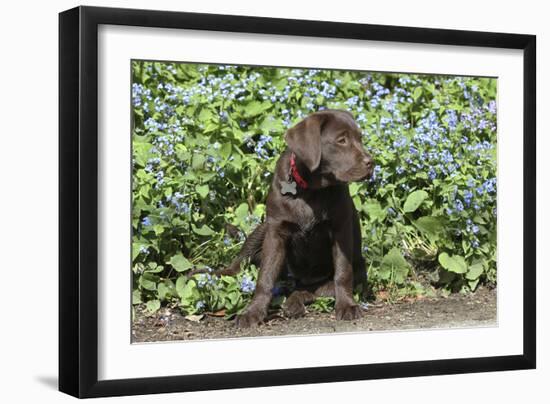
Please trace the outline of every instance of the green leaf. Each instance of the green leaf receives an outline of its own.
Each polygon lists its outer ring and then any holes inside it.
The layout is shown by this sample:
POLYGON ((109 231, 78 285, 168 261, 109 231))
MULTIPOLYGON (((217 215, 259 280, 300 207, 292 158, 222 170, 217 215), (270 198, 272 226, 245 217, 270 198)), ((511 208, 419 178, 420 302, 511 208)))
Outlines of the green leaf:
POLYGON ((328 313, 334 311, 335 299, 331 297, 319 297, 315 299, 315 300, 309 307, 308 305, 308 310, 310 309, 317 312, 328 313))
POLYGON ((155 233, 155 235, 159 236, 160 235, 163 233, 165 229, 163 225, 159 224, 155 224, 153 227, 153 229, 155 233))
POLYGON ((193 232, 199 235, 204 236, 210 236, 216 233, 208 226, 207 225, 203 225, 199 228, 192 224, 192 228, 193 232))
POLYGON ((413 98, 415 101, 421 96, 423 91, 422 87, 416 87, 414 91, 413 92, 413 98))
POLYGON ((201 197, 203 199, 207 196, 209 192, 209 188, 208 185, 204 184, 206 185, 197 185, 195 188, 196 191, 201 197))
POLYGON ((180 275, 177 280, 176 283, 176 290, 177 294, 181 297, 184 289, 188 281, 188 278, 184 275, 180 275))
POLYGON ((259 203, 255 206, 253 214, 254 213, 255 216, 260 217, 261 217, 265 214, 266 210, 266 208, 265 204, 259 203))
POLYGON ((241 203, 237 208, 235 211, 235 216, 240 219, 241 219, 245 218, 248 214, 248 204, 246 203, 241 203))
POLYGON ((349 185, 349 192, 351 197, 357 195, 360 186, 358 183, 354 182, 349 185))
POLYGON ((356 196, 352 197, 353 202, 357 211, 360 212, 364 210, 363 207, 361 199, 358 195, 354 195, 356 196))
POLYGON ((161 265, 157 265, 157 264, 153 262, 149 262, 145 271, 151 273, 156 273, 163 272, 161 271, 165 268, 161 265))
POLYGON ((134 160, 139 166, 144 167, 146 164, 150 156, 150 150, 154 146, 144 141, 136 141, 136 139, 141 138, 138 136, 134 136, 133 148, 134 156, 134 160))
POLYGON ((202 168, 206 159, 206 157, 205 156, 201 154, 195 153, 192 158, 192 168, 196 170, 202 168))
POLYGON ((233 160, 229 162, 229 164, 238 170, 241 170, 242 166, 242 159, 241 155, 237 153, 234 153, 232 154, 233 160))
POLYGON ((479 282, 479 278, 477 279, 468 281, 468 285, 470 289, 470 290, 475 291, 476 288, 479 282))
POLYGON ((157 288, 159 300, 164 300, 166 299, 166 295, 169 293, 169 289, 168 288, 164 283, 160 283, 157 288))
POLYGON ((272 103, 268 102, 251 101, 244 108, 244 117, 248 118, 256 116, 260 114, 264 111, 268 109, 272 106, 272 103))
POLYGON ((192 268, 192 264, 180 253, 179 253, 175 255, 171 257, 171 258, 168 262, 175 270, 179 272, 183 272, 188 270, 192 268))
POLYGON ((438 259, 443 268, 451 272, 456 273, 462 274, 467 272, 467 265, 464 258, 462 256, 458 255, 449 256, 445 251, 439 255, 438 259))
POLYGON ((279 132, 283 131, 284 128, 282 124, 280 119, 275 119, 272 115, 268 115, 262 122, 260 125, 260 129, 265 133, 268 134, 271 132, 279 132))
POLYGON ((236 208, 234 213, 235 215, 235 219, 234 224, 237 225, 242 225, 249 213, 249 208, 247 203, 242 203, 236 208))
POLYGON ((142 287, 144 289, 152 291, 156 291, 156 284, 158 280, 159 279, 157 275, 145 272, 139 277, 139 281, 138 282, 142 287))
POLYGON ((138 304, 142 303, 141 294, 140 290, 136 289, 134 289, 132 295, 132 304, 138 304))
POLYGON ((381 271, 384 275, 386 279, 390 279, 395 282, 400 284, 404 282, 409 271, 410 266, 403 256, 399 248, 393 247, 383 258, 381 264, 381 271))
POLYGON ((403 208, 406 213, 408 213, 416 211, 425 199, 429 196, 427 192, 422 190, 418 190, 413 192, 408 196, 406 200, 403 208))
POLYGON ((159 283, 157 288, 159 300, 167 300, 176 294, 174 283, 170 280, 168 279, 160 283, 159 283))
POLYGON ((477 262, 469 267, 468 271, 465 278, 471 281, 478 279, 480 277, 484 270, 483 266, 481 262, 477 262))
POLYGON ((239 292, 238 291, 234 291, 227 294, 227 298, 231 304, 235 306, 238 302, 241 296, 239 292))
POLYGON ((223 144, 220 149, 220 155, 224 161, 228 159, 231 155, 232 151, 232 147, 231 143, 228 142, 223 144))
POLYGON ((217 173, 215 172, 204 172, 206 173, 202 173, 201 176, 202 180, 206 182, 211 180, 213 178, 217 176, 217 173))
POLYGON ((209 120, 213 118, 214 114, 213 112, 206 108, 203 108, 199 114, 198 119, 200 120, 198 121, 204 122, 209 120))
POLYGON ((365 212, 369 215, 369 217, 373 220, 383 221, 387 215, 387 210, 383 209, 379 202, 373 199, 369 199, 363 204, 363 208, 365 212))
POLYGON ((432 235, 436 235, 444 230, 443 221, 441 218, 432 216, 423 216, 413 222, 416 227, 421 231, 428 234, 432 235))
POLYGON ((196 283, 187 281, 184 285, 179 288, 181 289, 177 289, 178 296, 180 297, 182 305, 183 304, 193 304, 192 300, 194 296, 198 293, 195 286, 195 284, 196 283))
POLYGON ((149 247, 149 242, 142 239, 135 240, 135 237, 134 240, 132 244, 132 261, 133 261, 138 257, 141 252, 141 248, 145 248, 149 247))
POLYGON ((207 133, 212 132, 218 129, 219 125, 218 124, 213 122, 210 122, 206 124, 203 130, 203 133, 207 133))
POLYGON ((151 300, 146 303, 146 307, 149 312, 153 313, 160 309, 160 307, 161 305, 159 300, 155 299, 156 300, 151 300))

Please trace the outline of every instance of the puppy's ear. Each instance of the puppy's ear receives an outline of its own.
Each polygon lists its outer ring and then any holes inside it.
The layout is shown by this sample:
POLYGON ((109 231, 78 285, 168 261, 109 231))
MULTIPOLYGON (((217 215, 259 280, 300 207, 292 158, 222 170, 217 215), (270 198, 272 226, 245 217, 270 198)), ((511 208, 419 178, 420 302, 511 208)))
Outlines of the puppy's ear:
POLYGON ((321 129, 325 119, 325 116, 321 114, 315 114, 306 118, 287 131, 285 135, 285 140, 290 149, 294 152, 299 159, 306 165, 310 172, 315 171, 319 166, 321 158, 321 129))

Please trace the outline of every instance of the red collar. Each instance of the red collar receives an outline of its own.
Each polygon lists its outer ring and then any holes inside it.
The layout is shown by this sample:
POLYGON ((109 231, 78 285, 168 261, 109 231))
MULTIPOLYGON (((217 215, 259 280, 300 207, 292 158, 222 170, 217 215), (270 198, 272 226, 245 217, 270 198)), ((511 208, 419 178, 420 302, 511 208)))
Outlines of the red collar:
POLYGON ((306 189, 308 188, 308 184, 301 175, 300 175, 296 166, 295 154, 292 151, 290 158, 290 175, 296 182, 301 188, 306 189))

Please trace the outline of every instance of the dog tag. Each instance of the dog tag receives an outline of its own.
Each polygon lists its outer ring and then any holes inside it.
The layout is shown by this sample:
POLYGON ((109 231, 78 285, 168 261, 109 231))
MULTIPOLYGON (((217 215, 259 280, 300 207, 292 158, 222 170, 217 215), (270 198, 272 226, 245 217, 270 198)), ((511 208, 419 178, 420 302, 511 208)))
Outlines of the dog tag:
POLYGON ((296 195, 297 191, 296 190, 296 182, 292 181, 293 182, 281 181, 280 180, 281 189, 281 193, 284 195, 289 194, 296 195))

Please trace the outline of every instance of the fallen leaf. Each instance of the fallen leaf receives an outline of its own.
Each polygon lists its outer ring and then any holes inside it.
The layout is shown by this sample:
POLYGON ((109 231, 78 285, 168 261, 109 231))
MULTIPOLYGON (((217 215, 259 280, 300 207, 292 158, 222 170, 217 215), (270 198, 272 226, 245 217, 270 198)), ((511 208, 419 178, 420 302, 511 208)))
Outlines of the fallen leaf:
POLYGON ((223 309, 215 312, 209 312, 205 314, 208 314, 209 316, 218 317, 224 317, 226 313, 226 311, 227 310, 223 309))
POLYGON ((185 320, 186 319, 193 322, 197 322, 197 323, 204 318, 204 314, 199 314, 201 315, 189 315, 185 316, 185 320))
POLYGON ((383 300, 387 300, 389 296, 389 293, 386 291, 379 291, 377 295, 378 299, 383 300))

